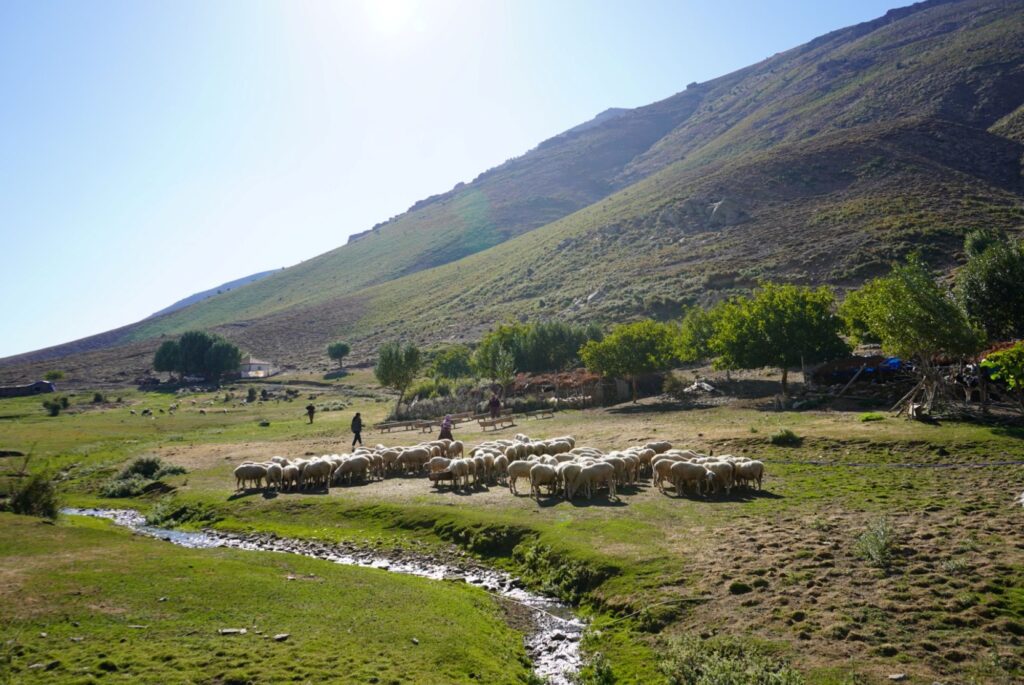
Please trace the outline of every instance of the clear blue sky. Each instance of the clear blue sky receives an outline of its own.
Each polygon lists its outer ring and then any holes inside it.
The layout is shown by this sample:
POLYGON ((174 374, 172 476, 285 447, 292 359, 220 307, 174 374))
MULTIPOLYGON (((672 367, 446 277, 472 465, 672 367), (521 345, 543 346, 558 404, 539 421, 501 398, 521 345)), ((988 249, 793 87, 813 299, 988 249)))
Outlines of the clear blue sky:
POLYGON ((770 56, 831 30, 872 18, 909 1, 719 0, 504 0, 359 0, 330 2, 213 0, 58 2, 11 0, 0 4, 0 346, 0 357, 84 337, 138 320, 184 296, 251 273, 293 264, 343 244, 348 235, 401 212, 418 199, 446 190, 611 106, 637 107, 770 56))

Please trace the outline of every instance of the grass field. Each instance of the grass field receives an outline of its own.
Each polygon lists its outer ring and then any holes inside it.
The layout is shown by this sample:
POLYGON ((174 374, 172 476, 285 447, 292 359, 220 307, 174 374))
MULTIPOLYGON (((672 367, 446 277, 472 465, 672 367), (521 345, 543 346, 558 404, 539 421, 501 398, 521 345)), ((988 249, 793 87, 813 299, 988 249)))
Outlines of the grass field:
MULTIPOLYGON (((1024 466, 987 464, 1024 460, 1023 433, 1018 429, 951 422, 929 425, 894 419, 862 420, 863 411, 772 412, 749 402, 696 411, 652 403, 560 413, 552 420, 530 420, 500 435, 521 431, 538 438, 571 433, 583 444, 609 449, 663 438, 691 448, 757 456, 769 464, 765 490, 719 501, 662 495, 646 481, 611 501, 603 497, 572 502, 514 497, 503 487, 479 488, 465 495, 431 488, 425 478, 398 478, 316 494, 235 493, 231 469, 244 459, 347 451, 350 414, 360 410, 372 422, 390 407, 361 376, 330 388, 305 388, 297 401, 236 408, 211 394, 185 398, 175 416, 158 413, 173 400, 170 396, 126 392, 121 404, 82 408, 81 412, 49 418, 30 400, 0 401, 1 449, 34 449, 29 469, 48 468, 61 475, 64 500, 79 505, 129 506, 177 517, 184 524, 422 550, 454 544, 522 576, 528 583, 576 602, 594 621, 584 646, 605 655, 621 683, 663 682, 658 661, 674 636, 740 635, 791 663, 812 683, 885 683, 889 674, 906 673, 910 682, 1012 683, 1024 676, 1024 538, 1021 508, 1012 501, 1024 488, 1024 466), (152 454, 189 472, 164 478, 167 488, 137 498, 105 500, 97 492, 127 459, 152 454), (885 521, 889 530, 884 551, 892 557, 884 570, 867 558, 859 538, 885 521), (311 427, 300 414, 309 393, 320 394, 314 401, 346 408, 319 414, 311 427), (786 427, 802 438, 798 447, 773 447, 769 436, 786 427), (156 410, 155 419, 129 414, 129 406, 156 410)), ((370 443, 411 444, 419 434, 365 434, 370 443)), ((518 659, 521 641, 504 633, 509 642, 496 663, 518 659)), ((468 425, 455 434, 472 444, 485 437, 468 425)), ((194 617, 197 630, 215 629, 211 615, 194 617)), ((7 474, 20 468, 22 457, 0 459, 7 474)), ((65 599, 34 586, 26 595, 65 599)))

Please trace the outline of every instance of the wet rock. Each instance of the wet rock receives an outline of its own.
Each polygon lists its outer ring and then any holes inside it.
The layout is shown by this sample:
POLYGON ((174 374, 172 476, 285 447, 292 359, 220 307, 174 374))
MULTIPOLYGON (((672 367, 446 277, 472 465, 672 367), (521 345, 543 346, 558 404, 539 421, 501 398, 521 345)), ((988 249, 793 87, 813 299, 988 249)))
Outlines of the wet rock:
POLYGON ((567 639, 567 635, 564 633, 559 631, 555 631, 549 638, 553 641, 563 641, 567 639))

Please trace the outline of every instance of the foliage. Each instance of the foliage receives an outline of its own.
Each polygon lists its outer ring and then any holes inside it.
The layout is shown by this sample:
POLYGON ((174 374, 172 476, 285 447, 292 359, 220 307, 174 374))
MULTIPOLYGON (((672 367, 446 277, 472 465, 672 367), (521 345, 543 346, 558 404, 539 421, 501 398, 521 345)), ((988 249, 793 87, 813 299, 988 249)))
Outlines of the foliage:
POLYGON ((479 375, 500 384, 504 387, 512 381, 517 370, 515 363, 515 354, 512 349, 504 345, 496 343, 492 340, 486 344, 482 344, 477 350, 473 359, 473 365, 479 375))
POLYGON ((41 472, 36 472, 22 482, 13 484, 7 505, 13 513, 47 518, 53 520, 58 517, 60 509, 60 503, 54 482, 49 476, 41 472))
POLYGON ((92 402, 95 404, 100 404, 105 402, 106 400, 105 396, 100 392, 94 392, 92 402))
POLYGON ((618 680, 614 673, 610 663, 606 656, 602 652, 597 652, 573 679, 574 685, 614 685, 618 680))
POLYGON ((51 418, 59 415, 63 407, 61 402, 55 399, 46 399, 41 404, 51 418))
POLYGON ((735 298, 721 305, 714 317, 714 334, 709 345, 717 354, 716 367, 728 369, 751 369, 772 366, 782 369, 782 392, 787 393, 787 375, 789 367, 819 362, 849 354, 849 348, 839 335, 842 323, 834 313, 834 295, 829 287, 812 288, 768 283, 761 286, 749 298, 735 298))
POLYGON ((546 372, 559 371, 576 365, 580 361, 579 352, 582 345, 591 340, 601 340, 601 331, 596 325, 578 326, 562 322, 541 322, 537 323, 510 323, 502 324, 485 334, 477 350, 475 362, 482 375, 499 381, 499 376, 493 375, 497 368, 499 358, 506 369, 510 365, 516 370, 526 372, 546 372), (502 357, 509 352, 513 358, 511 364, 502 357))
POLYGON ((650 320, 644 320, 636 323, 618 325, 602 340, 592 340, 586 343, 581 350, 581 356, 588 369, 606 376, 627 378, 631 380, 633 401, 637 401, 637 376, 667 369, 676 361, 676 329, 671 325, 650 320))
POLYGON ((861 422, 872 422, 881 421, 885 418, 883 414, 876 412, 867 412, 860 415, 858 419, 861 422))
POLYGON ((205 374, 208 379, 218 382, 224 374, 237 371, 241 362, 242 353, 236 345, 225 340, 217 340, 207 351, 204 358, 205 374))
POLYGON ((182 334, 177 341, 169 340, 162 343, 155 353, 153 362, 154 370, 162 372, 178 372, 182 375, 201 375, 211 381, 218 382, 223 375, 237 370, 241 361, 241 352, 237 346, 223 339, 201 331, 189 331, 182 334))
POLYGON ((894 527, 888 519, 883 517, 872 522, 865 531, 858 539, 855 546, 857 554, 872 565, 887 571, 891 566, 898 550, 898 536, 894 527))
POLYGON ((802 438, 789 429, 782 429, 769 437, 770 444, 778 446, 799 446, 802 442, 802 438))
POLYGON ((671 641, 658 667, 671 685, 801 685, 805 682, 800 673, 782 660, 770 655, 752 639, 727 636, 718 636, 706 639, 689 635, 671 641))
POLYGON ((140 495, 151 481, 139 475, 134 475, 127 478, 113 478, 102 485, 99 490, 99 494, 103 497, 110 498, 115 498, 134 497, 140 495))
POLYGON ((879 339, 885 352, 907 359, 915 359, 927 364, 939 355, 964 356, 977 352, 982 343, 981 334, 971 325, 963 311, 940 287, 917 258, 911 257, 906 263, 895 266, 890 275, 874 279, 848 295, 840 310, 852 336, 857 340, 862 330, 866 330, 879 339))
POLYGON ((205 375, 206 354, 213 345, 215 340, 213 336, 203 331, 187 331, 181 335, 178 341, 179 349, 179 365, 177 370, 183 374, 192 375, 205 375))
POLYGON ((990 228, 982 228, 969 231, 965 234, 964 243, 964 251, 969 260, 980 256, 992 246, 1006 242, 1006 236, 1001 230, 990 228))
POLYGON ((327 348, 327 353, 330 359, 338 362, 339 367, 343 366, 343 361, 346 356, 350 354, 351 350, 351 345, 347 342, 339 341, 330 344, 327 348))
POLYGON ((65 376, 64 372, 59 370, 48 370, 44 375, 44 379, 52 382, 62 380, 65 376))
POLYGON ((991 378, 1004 384, 1017 399, 1022 412, 1024 412, 1024 342, 1019 342, 1010 348, 992 353, 982 362, 982 366, 988 370, 991 378))
POLYGON ((693 362, 708 359, 713 356, 713 350, 711 344, 716 328, 716 320, 721 308, 704 309, 697 307, 691 307, 685 313, 682 319, 679 332, 677 355, 680 361, 693 362))
POLYGON ((382 386, 391 388, 399 392, 396 409, 404 398, 406 390, 419 372, 421 365, 421 354, 419 349, 411 343, 403 346, 396 342, 384 344, 378 351, 378 360, 374 370, 375 377, 382 386))
POLYGON ((988 245, 983 251, 972 256, 957 275, 955 291, 958 301, 972 322, 983 329, 990 340, 1024 337, 1024 247, 1019 243, 999 241, 988 245))
POLYGON ((187 472, 184 467, 165 463, 158 456, 141 456, 126 464, 118 474, 100 487, 100 494, 104 497, 115 498, 136 496, 142 493, 148 485, 166 476, 183 474, 187 472))
POLYGON ((443 348, 434 354, 432 363, 434 376, 452 379, 467 377, 472 373, 472 358, 470 349, 464 345, 452 345, 443 348))
POLYGON ((426 378, 421 379, 410 386, 406 394, 410 400, 417 399, 421 400, 439 397, 445 397, 451 394, 451 385, 446 381, 440 378, 436 379, 426 378))
POLYGON ((158 348, 154 356, 153 367, 155 371, 170 373, 180 370, 182 368, 181 359, 181 349, 177 340, 165 340, 158 348))

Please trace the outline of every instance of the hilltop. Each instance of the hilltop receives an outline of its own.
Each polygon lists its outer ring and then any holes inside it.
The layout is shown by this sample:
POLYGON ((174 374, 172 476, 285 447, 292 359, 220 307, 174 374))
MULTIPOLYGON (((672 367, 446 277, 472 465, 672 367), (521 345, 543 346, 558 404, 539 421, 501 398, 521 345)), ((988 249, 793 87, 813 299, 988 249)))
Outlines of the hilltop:
POLYGON ((995 0, 933 0, 890 12, 876 20, 841 29, 718 79, 690 86, 665 100, 635 109, 611 109, 454 189, 416 203, 405 213, 356 236, 346 245, 219 296, 95 337, 0 361, 0 379, 30 378, 56 362, 73 376, 109 378, 115 362, 142 370, 160 337, 194 327, 212 328, 254 352, 300 368, 319 365, 326 342, 342 335, 355 343, 354 357, 368 357, 380 341, 401 337, 429 344, 442 340, 472 339, 494 321, 512 318, 617 321, 639 316, 674 316, 684 304, 716 300, 767 279, 851 287, 885 270, 892 260, 916 249, 940 270, 956 268, 963 231, 983 225, 1015 230, 1024 224, 1024 3, 995 0))

